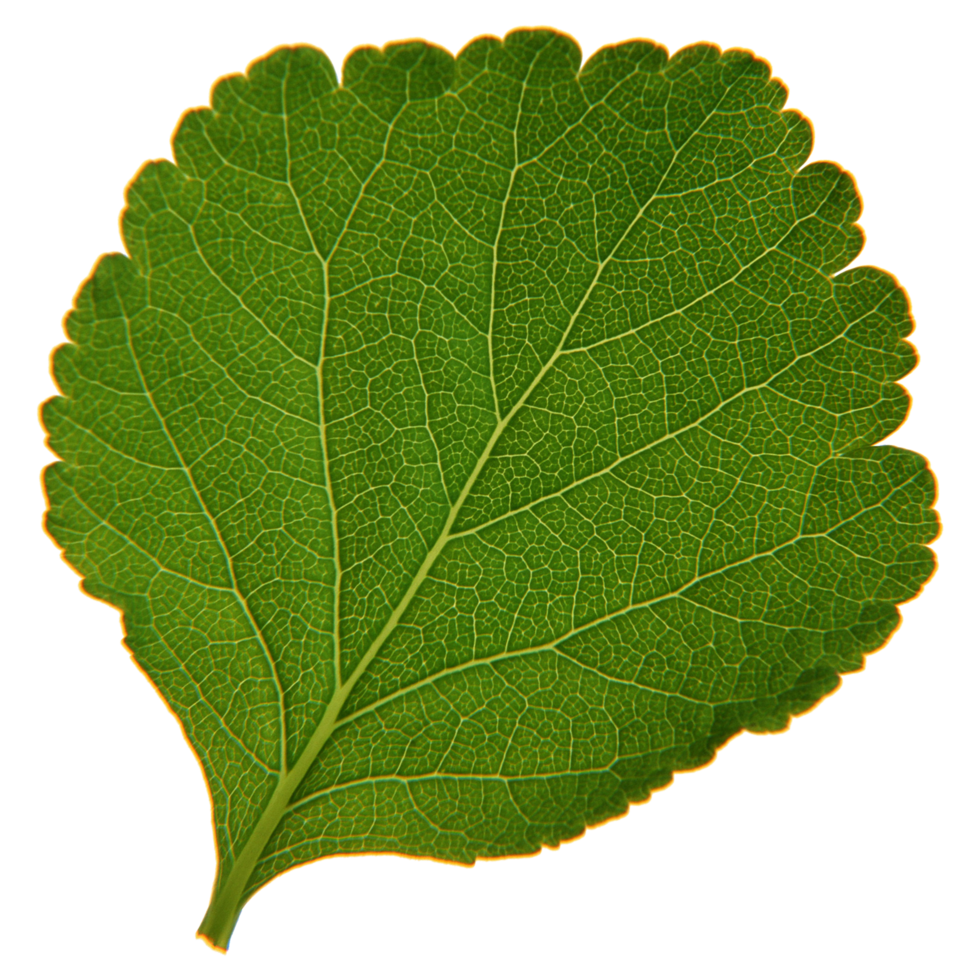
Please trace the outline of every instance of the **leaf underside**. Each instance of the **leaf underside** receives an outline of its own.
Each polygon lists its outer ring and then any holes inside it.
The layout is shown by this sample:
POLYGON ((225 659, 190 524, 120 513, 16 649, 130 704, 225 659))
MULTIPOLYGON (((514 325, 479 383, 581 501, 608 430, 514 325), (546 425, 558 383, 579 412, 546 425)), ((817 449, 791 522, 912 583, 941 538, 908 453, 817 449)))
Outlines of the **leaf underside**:
POLYGON ((212 797, 219 863, 215 891, 231 924, 201 931, 223 946, 243 902, 272 877, 297 864, 336 853, 392 851, 465 863, 553 846, 645 799, 675 772, 703 765, 738 730, 776 731, 827 694, 898 626, 896 604, 912 598, 933 570, 934 481, 922 456, 878 443, 904 421, 909 397, 896 382, 915 365, 907 296, 885 271, 846 267, 860 251, 859 198, 850 176, 831 163, 809 164, 811 126, 798 112, 781 111, 787 91, 751 53, 698 44, 674 55, 647 41, 601 49, 584 67, 572 39, 543 29, 475 40, 456 58, 420 41, 352 52, 340 87, 326 55, 308 46, 278 50, 214 87, 213 107, 185 114, 174 138, 175 162, 147 163, 130 186, 122 225, 128 256, 104 256, 79 293, 53 367, 62 396, 45 404, 44 420, 60 462, 47 469, 48 527, 91 594, 123 610, 127 647, 177 715, 203 765, 212 797))

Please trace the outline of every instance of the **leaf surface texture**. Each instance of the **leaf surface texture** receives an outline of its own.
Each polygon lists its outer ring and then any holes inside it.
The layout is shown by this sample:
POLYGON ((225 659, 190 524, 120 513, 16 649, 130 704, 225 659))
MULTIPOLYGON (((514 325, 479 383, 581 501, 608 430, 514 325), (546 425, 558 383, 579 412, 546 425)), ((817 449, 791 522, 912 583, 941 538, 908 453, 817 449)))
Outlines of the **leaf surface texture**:
POLYGON ((352 52, 339 86, 329 60, 314 48, 281 49, 215 86, 212 107, 186 114, 174 138, 175 162, 148 163, 130 186, 123 224, 127 255, 104 256, 79 293, 53 366, 61 392, 43 414, 59 463, 47 470, 48 527, 91 593, 123 610, 127 646, 178 717, 205 770, 213 803, 219 860, 214 909, 201 932, 222 946, 247 896, 290 866, 335 853, 390 851, 464 862, 551 847, 645 799, 675 772, 703 765, 738 730, 776 731, 828 693, 898 626, 897 604, 912 598, 932 571, 933 478, 920 455, 877 444, 904 420, 909 397, 896 382, 915 365, 907 296, 885 271, 848 267, 863 245, 853 179, 833 163, 809 164, 810 124, 784 105, 787 91, 751 53, 697 45, 670 57, 652 42, 603 48, 583 66, 574 41, 548 30, 475 40, 455 58, 420 41, 352 52))

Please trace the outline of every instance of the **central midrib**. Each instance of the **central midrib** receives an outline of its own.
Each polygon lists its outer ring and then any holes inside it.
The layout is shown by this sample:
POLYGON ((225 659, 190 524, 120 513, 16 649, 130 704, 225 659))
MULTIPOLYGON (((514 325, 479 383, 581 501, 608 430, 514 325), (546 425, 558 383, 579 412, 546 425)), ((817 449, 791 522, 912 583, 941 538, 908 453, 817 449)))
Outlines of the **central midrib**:
MULTIPOLYGON (((458 515, 502 434, 558 359, 571 332, 606 268, 659 193, 682 151, 717 110, 725 95, 684 141, 676 148, 655 189, 625 229, 606 257, 601 261, 552 354, 505 416, 500 418, 456 501, 450 508, 441 533, 433 544, 398 604, 349 677, 341 685, 339 635, 335 633, 335 657, 337 684, 323 716, 294 766, 284 771, 264 810, 221 888, 221 893, 242 895, 257 862, 311 766, 335 730, 344 703, 402 617, 447 543, 453 538, 452 529, 458 515)), ((323 358, 329 313, 329 264, 371 179, 386 159, 390 137, 401 110, 389 124, 382 153, 362 184, 341 231, 327 255, 323 255, 318 248, 288 171, 287 181, 314 252, 322 262, 324 290, 323 343, 317 371, 322 414, 323 406, 323 358)), ((325 482, 333 513, 335 553, 335 624, 339 624, 339 586, 340 570, 338 532, 329 471, 325 418, 321 417, 321 437, 325 471, 325 482)), ((284 100, 284 124, 287 164, 289 160, 288 124, 284 100)), ((516 157, 512 176, 523 165, 516 157)), ((504 223, 504 209, 502 205, 500 223, 504 223)), ((495 311, 490 309, 491 323, 495 311)))

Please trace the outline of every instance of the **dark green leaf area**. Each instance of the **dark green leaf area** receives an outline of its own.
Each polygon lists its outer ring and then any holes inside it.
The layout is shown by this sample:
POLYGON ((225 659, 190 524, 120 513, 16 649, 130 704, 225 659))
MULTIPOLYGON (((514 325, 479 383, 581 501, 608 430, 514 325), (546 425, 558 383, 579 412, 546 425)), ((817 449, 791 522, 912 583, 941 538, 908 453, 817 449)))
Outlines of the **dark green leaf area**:
POLYGON ((130 186, 123 226, 128 256, 104 257, 77 297, 54 368, 60 391, 43 415, 60 462, 48 470, 49 528, 91 593, 123 610, 128 647, 178 716, 208 775, 220 853, 216 907, 234 907, 281 870, 332 853, 392 851, 465 862, 557 845, 667 785, 673 772, 703 765, 738 730, 777 731, 828 693, 898 626, 896 605, 913 597, 932 571, 933 479, 923 458, 901 449, 875 446, 904 420, 909 398, 896 382, 915 365, 907 297, 885 271, 847 267, 860 251, 859 200, 851 177, 832 163, 809 164, 810 124, 784 106, 786 90, 752 54, 699 45, 673 55, 642 41, 600 50, 583 68, 574 41, 548 30, 477 39, 455 58, 421 41, 353 52, 340 85, 325 55, 311 48, 281 49, 215 87, 212 107, 186 114, 174 139, 176 163, 149 163, 130 186))

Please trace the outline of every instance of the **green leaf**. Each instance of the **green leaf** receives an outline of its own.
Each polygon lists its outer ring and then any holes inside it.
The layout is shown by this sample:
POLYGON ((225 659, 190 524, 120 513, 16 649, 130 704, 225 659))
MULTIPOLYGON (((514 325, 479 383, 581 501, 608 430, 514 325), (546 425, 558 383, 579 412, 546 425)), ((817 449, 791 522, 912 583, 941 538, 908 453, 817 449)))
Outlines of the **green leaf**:
POLYGON ((804 164, 812 145, 809 123, 783 106, 787 91, 751 53, 699 45, 668 55, 651 42, 603 48, 582 69, 575 41, 548 30, 475 40, 456 58, 420 41, 352 52, 340 87, 327 57, 308 46, 278 50, 215 87, 212 108, 186 114, 174 139, 175 162, 148 163, 130 186, 123 227, 128 256, 104 256, 79 293, 53 367, 62 396, 46 404, 43 417, 60 462, 47 469, 48 527, 91 594, 123 610, 127 646, 180 720, 209 780, 219 860, 214 895, 200 934, 223 949, 247 897, 288 867, 332 854, 389 851, 466 863, 554 846, 646 799, 676 772, 704 765, 738 731, 777 731, 828 693, 898 626, 897 604, 913 597, 933 570, 934 482, 922 456, 876 444, 902 424, 909 398, 896 382, 915 365, 907 296, 885 271, 846 267, 860 251, 859 199, 851 177, 831 163, 804 164))

